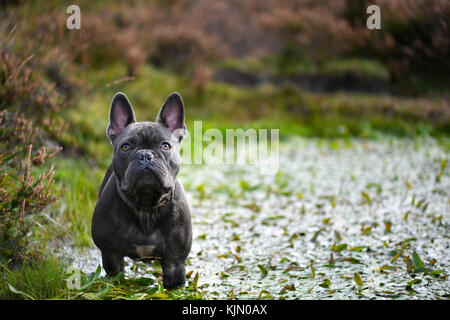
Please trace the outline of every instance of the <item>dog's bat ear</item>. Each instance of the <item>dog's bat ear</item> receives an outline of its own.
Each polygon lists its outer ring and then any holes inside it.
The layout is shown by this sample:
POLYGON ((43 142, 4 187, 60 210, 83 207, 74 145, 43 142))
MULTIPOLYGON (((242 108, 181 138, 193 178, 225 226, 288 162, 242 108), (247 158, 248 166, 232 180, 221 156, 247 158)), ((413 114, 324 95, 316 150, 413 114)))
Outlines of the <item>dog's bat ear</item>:
POLYGON ((185 119, 184 114, 184 105, 181 97, 178 93, 174 92, 167 98, 165 102, 161 108, 157 117, 155 121, 167 127, 178 139, 180 141, 182 140, 186 133, 185 119))
POLYGON ((115 94, 112 101, 110 109, 109 117, 110 121, 107 130, 107 135, 112 141, 122 132, 125 127, 131 123, 136 121, 134 113, 131 105, 125 94, 120 92, 115 94))

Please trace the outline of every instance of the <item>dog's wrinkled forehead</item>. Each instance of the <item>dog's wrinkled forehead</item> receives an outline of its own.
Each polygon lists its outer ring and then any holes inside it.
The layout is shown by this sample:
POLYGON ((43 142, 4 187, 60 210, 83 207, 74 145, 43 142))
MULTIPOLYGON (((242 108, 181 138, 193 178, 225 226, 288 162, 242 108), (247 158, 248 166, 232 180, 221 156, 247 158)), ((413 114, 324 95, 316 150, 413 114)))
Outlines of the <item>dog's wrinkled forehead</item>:
POLYGON ((169 129, 157 123, 153 122, 138 122, 129 124, 124 131, 120 136, 120 143, 126 142, 130 142, 136 145, 146 146, 150 146, 156 143, 167 142, 177 142, 176 138, 169 129))

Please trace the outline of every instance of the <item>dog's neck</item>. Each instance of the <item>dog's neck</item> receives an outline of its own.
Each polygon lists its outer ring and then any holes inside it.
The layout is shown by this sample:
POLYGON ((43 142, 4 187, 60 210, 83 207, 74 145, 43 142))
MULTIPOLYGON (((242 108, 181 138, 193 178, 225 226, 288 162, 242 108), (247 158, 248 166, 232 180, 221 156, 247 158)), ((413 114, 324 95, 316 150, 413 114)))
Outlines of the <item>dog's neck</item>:
POLYGON ((118 179, 115 176, 116 188, 122 200, 131 208, 137 213, 149 213, 151 214, 160 212, 163 208, 167 207, 171 202, 173 198, 174 193, 174 189, 172 189, 170 193, 167 194, 162 196, 156 206, 153 206, 139 205, 131 201, 128 196, 124 193, 120 186, 118 179))

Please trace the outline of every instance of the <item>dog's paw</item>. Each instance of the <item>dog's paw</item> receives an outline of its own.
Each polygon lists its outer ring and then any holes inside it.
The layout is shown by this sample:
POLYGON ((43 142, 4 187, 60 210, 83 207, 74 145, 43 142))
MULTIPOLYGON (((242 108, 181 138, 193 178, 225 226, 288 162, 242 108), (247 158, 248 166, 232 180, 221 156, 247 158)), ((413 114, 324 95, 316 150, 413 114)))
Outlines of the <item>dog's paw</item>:
POLYGON ((185 277, 177 277, 173 278, 164 278, 163 280, 163 284, 164 288, 169 289, 174 289, 179 288, 185 286, 186 282, 186 281, 185 277))

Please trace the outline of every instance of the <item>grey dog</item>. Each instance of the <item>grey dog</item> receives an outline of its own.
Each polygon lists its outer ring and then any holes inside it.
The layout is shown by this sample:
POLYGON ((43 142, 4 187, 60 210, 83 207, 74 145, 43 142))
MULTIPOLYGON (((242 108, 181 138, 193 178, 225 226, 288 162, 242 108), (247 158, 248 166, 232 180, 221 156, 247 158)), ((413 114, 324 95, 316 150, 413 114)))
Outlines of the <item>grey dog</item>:
POLYGON ((108 275, 111 276, 124 271, 124 256, 143 261, 156 258, 160 259, 163 270, 163 284, 166 289, 185 285, 185 262, 191 249, 192 233, 190 212, 183 188, 177 179, 181 161, 179 153, 180 144, 186 133, 183 102, 179 93, 171 93, 161 108, 155 122, 137 122, 131 105, 124 93, 117 93, 112 100, 109 117, 110 122, 106 134, 110 138, 114 152, 112 162, 107 171, 99 191, 99 198, 94 210, 92 221, 92 235, 94 242, 101 252, 103 267, 108 275))

